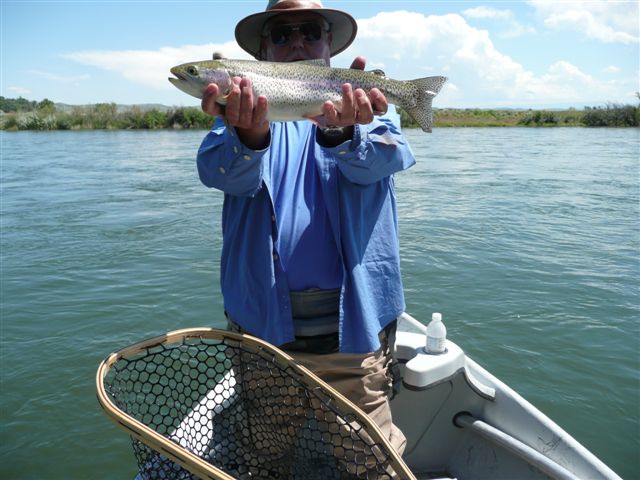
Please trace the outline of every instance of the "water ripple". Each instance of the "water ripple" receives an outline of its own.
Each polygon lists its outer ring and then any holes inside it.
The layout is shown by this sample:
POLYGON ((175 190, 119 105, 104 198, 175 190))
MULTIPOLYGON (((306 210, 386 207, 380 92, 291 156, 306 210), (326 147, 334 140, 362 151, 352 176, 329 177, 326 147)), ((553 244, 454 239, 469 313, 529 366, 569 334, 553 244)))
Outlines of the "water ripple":
MULTIPOLYGON (((632 478, 640 468, 637 461, 639 385, 639 290, 640 262, 638 130, 614 129, 439 129, 429 136, 417 131, 406 132, 418 161, 412 169, 396 176, 402 265, 408 312, 425 321, 433 311, 442 311, 451 337, 477 360, 553 418, 624 477, 632 478)), ((135 469, 126 436, 110 424, 95 403, 93 380, 98 363, 113 350, 166 331, 184 327, 224 325, 218 284, 222 195, 200 185, 193 157, 204 132, 2 132, 1 237, 3 443, 0 460, 4 478, 66 478, 71 471, 79 478, 133 478, 135 469), (59 455, 60 444, 75 455, 59 455)))

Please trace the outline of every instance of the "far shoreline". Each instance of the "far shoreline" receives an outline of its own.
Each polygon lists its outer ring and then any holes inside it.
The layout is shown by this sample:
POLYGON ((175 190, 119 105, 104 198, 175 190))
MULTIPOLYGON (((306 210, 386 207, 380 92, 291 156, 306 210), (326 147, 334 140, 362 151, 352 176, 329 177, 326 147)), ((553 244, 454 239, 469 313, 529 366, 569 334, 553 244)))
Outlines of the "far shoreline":
MULTIPOLYGON (((6 131, 99 130, 115 130, 210 129, 214 119, 197 107, 168 107, 161 105, 119 105, 111 103, 77 106, 58 104, 46 99, 41 102, 31 102, 22 98, 10 100, 0 96, 0 130, 6 131)), ((606 127, 631 128, 640 126, 640 105, 607 104, 603 106, 562 109, 521 109, 437 108, 433 110, 434 128, 460 127, 464 128, 481 127, 606 127)), ((402 128, 418 128, 417 124, 405 111, 399 109, 402 128)))

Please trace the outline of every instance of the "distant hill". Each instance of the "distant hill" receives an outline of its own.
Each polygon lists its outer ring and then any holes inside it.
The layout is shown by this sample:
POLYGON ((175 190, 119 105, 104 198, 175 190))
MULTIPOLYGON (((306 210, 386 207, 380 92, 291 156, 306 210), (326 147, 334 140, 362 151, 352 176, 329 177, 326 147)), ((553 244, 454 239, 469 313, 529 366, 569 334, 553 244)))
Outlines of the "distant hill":
MULTIPOLYGON (((161 112, 166 112, 173 108, 175 108, 160 104, 138 104, 134 105, 116 104, 116 109, 117 113, 123 113, 129 111, 134 107, 138 109, 143 112, 154 110, 161 112)), ((73 105, 62 103, 54 103, 55 107, 58 111, 70 113, 76 108, 89 108, 94 106, 96 104, 73 105)))
MULTIPOLYGON (((46 108, 54 107, 59 112, 70 113, 77 109, 90 109, 97 104, 83 104, 73 105, 59 102, 55 103, 48 99, 45 99, 40 102, 27 100, 27 99, 20 97, 16 99, 0 96, 0 111, 4 113, 37 111, 46 108)), ((132 105, 116 104, 116 113, 123 113, 131 110, 135 107, 138 111, 146 112, 154 110, 165 113, 174 107, 158 104, 140 104, 132 105)))

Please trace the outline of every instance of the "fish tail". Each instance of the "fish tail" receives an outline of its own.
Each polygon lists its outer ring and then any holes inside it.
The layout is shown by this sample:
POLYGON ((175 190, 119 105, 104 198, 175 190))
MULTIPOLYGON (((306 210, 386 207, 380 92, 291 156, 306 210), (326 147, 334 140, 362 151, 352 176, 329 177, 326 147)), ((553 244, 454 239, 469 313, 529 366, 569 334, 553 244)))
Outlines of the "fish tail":
POLYGON ((401 105, 407 112, 419 125, 424 132, 431 132, 431 128, 433 119, 432 106, 432 100, 437 94, 447 80, 447 77, 439 76, 433 76, 409 81, 415 89, 411 104, 401 105))

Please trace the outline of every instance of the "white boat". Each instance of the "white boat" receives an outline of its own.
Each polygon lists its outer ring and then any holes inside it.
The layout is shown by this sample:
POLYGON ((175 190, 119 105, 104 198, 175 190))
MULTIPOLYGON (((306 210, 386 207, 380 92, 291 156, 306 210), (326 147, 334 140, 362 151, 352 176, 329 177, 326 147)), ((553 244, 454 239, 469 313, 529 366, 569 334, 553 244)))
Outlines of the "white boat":
MULTIPOLYGON (((307 480, 311 471, 318 478, 356 478, 339 472, 335 465, 345 463, 333 438, 321 443, 334 425, 339 425, 333 432, 351 444, 383 437, 371 420, 331 388, 326 390, 314 375, 292 363, 290 357, 256 338, 212 329, 186 329, 147 340, 110 355, 99 367, 97 378, 98 399, 105 412, 132 435, 141 473, 135 480, 150 478, 208 478, 229 480, 235 478, 291 478, 291 473, 272 475, 274 463, 287 463, 285 472, 292 472, 297 461, 306 473, 293 476, 307 480), (279 433, 284 422, 272 421, 266 411, 285 419, 291 442, 317 440, 312 449, 279 440, 268 447, 273 448, 284 442, 279 455, 256 453, 255 434, 245 434, 255 420, 272 433, 279 433), (320 459, 329 466, 328 474, 320 473, 310 464, 320 459), (237 465, 246 462, 263 462, 252 472, 237 465), (288 387, 305 394, 306 402, 294 404, 303 395, 286 393, 288 387), (317 413, 333 417, 332 425, 317 413), (359 430, 343 431, 357 424, 359 430)), ((399 318, 395 349, 402 379, 400 389, 391 402, 394 423, 403 431, 408 441, 402 459, 381 439, 383 452, 387 452, 383 472, 392 467, 403 479, 510 480, 612 480, 620 477, 544 414, 470 358, 454 343, 446 339, 444 354, 426 353, 426 326, 405 313, 399 318)), ((362 478, 380 478, 369 471, 362 478)))
POLYGON ((402 388, 391 403, 394 422, 407 436, 407 446, 403 456, 404 461, 418 479, 497 480, 571 479, 588 480, 620 479, 620 477, 570 435, 518 394, 464 354, 461 348, 451 341, 446 340, 446 353, 439 355, 432 355, 425 352, 426 327, 411 316, 404 314, 399 319, 396 346, 396 355, 402 367, 402 388))

